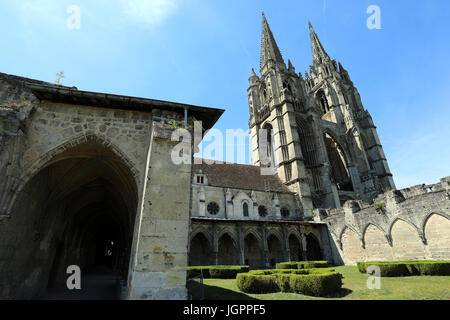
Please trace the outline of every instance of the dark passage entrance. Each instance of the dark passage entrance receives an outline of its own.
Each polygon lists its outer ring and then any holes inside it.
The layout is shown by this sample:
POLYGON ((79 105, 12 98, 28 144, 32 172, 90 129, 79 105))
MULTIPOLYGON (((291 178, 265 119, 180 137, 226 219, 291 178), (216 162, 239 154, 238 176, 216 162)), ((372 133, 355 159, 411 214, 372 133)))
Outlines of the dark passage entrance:
POLYGON ((17 278, 29 280, 16 283, 14 279, 10 279, 10 295, 19 298, 58 299, 113 299, 118 297, 119 283, 126 280, 127 276, 137 202, 137 188, 132 174, 116 154, 94 141, 88 141, 65 151, 51 160, 34 178, 30 180, 17 200, 14 207, 15 221, 7 226, 16 232, 19 245, 17 249, 19 253, 10 260, 6 268, 16 270, 17 278), (66 271, 70 265, 80 266, 82 290, 68 290, 66 282, 69 275, 66 271))

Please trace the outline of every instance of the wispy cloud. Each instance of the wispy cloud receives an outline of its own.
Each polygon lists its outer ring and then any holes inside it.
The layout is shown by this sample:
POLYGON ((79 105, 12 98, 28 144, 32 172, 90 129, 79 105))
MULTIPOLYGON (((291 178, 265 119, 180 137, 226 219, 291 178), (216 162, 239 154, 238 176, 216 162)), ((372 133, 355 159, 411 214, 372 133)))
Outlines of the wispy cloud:
POLYGON ((147 28, 152 29, 160 25, 176 11, 180 3, 180 0, 121 0, 122 11, 124 18, 130 22, 136 23, 147 28))

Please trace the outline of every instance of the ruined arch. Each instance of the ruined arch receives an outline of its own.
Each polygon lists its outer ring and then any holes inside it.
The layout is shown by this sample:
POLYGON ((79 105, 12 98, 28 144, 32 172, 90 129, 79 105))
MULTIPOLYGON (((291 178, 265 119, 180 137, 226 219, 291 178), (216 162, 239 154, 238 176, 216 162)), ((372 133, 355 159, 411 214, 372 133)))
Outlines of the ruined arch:
POLYGON ((395 260, 421 260, 426 258, 425 256, 424 245, 421 238, 420 232, 415 225, 405 220, 400 218, 396 218, 390 225, 389 232, 392 242, 393 256, 395 260))
POLYGON ((342 246, 343 258, 345 265, 353 265, 357 262, 366 260, 366 254, 361 242, 361 239, 358 233, 349 227, 347 226, 341 231, 340 238, 340 242, 342 246))
POLYGON ((383 261, 392 261, 393 258, 392 253, 392 248, 388 240, 389 238, 382 228, 373 223, 369 223, 364 229, 363 236, 367 258, 368 260, 383 261))
MULTIPOLYGON (((44 293, 49 287, 59 287, 65 285, 67 265, 79 265, 86 273, 102 271, 124 279, 127 277, 138 198, 138 186, 136 182, 136 174, 131 165, 105 141, 95 136, 83 136, 55 149, 39 158, 24 174, 24 182, 11 205, 13 217, 8 223, 0 226, 0 236, 2 243, 18 242, 27 247, 26 254, 18 254, 4 266, 4 270, 13 270, 18 278, 26 279, 32 273, 32 279, 23 283, 17 283, 12 279, 2 279, 9 296, 32 298, 44 293)), ((8 255, 7 250, 0 253, 8 255)))
POLYGON ((436 213, 432 213, 427 215, 423 223, 423 229, 424 235, 426 239, 427 247, 432 259, 441 260, 450 260, 450 217, 444 214, 436 213))

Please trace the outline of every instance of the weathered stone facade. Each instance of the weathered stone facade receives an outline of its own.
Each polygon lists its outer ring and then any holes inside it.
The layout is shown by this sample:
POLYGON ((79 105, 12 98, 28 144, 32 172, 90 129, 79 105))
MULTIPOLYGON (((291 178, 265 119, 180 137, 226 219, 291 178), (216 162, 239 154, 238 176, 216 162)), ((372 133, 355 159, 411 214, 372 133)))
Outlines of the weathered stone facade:
POLYGON ((395 187, 383 149, 370 114, 363 106, 359 94, 342 65, 328 56, 310 23, 313 63, 308 74, 296 73, 291 61, 286 66, 266 19, 263 14, 260 78, 253 70, 249 80, 248 97, 250 118, 249 123, 251 139, 252 161, 253 165, 266 165, 270 162, 276 166, 280 178, 291 190, 299 195, 306 216, 313 207, 340 207, 345 201, 353 199, 369 200, 386 188, 394 189, 395 187), (267 133, 261 134, 261 129, 265 129, 267 133))
MULTIPOLYGON (((175 165, 171 159, 172 147, 180 142, 171 139, 174 126, 168 121, 186 122, 191 127, 194 120, 203 121, 205 129, 210 128, 224 111, 161 101, 88 92, 0 73, 1 134, 0 171, 2 181, 0 188, 0 298, 35 298, 51 286, 65 286, 66 268, 70 265, 79 265, 85 273, 100 265, 106 265, 127 283, 127 298, 132 299, 183 299, 187 297, 185 288, 189 221, 191 174, 191 164, 175 165)), ((194 146, 192 142, 189 146, 192 152, 194 146)))
POLYGON ((372 203, 368 203, 360 201, 348 201, 341 209, 314 209, 315 220, 325 222, 334 244, 331 249, 333 253, 333 261, 337 264, 353 264, 359 261, 375 261, 431 259, 450 260, 450 177, 441 179, 440 183, 432 185, 421 185, 405 189, 386 192, 375 198, 372 203))

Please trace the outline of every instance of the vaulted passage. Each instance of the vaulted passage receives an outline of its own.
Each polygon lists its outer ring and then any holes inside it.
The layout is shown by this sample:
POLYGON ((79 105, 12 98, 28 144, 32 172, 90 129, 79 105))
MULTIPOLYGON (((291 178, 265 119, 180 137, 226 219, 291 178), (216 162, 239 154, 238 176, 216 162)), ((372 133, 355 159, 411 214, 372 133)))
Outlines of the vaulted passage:
POLYGON ((268 250, 268 261, 271 267, 275 267, 277 262, 282 262, 283 260, 283 253, 281 243, 279 239, 275 236, 271 234, 267 240, 268 250))
POLYGON ((319 242, 313 235, 309 234, 306 236, 307 250, 307 256, 309 261, 316 261, 323 260, 323 256, 321 248, 319 242))
POLYGON ((228 234, 224 234, 219 240, 218 245, 218 264, 221 265, 238 265, 239 263, 238 254, 236 246, 234 241, 228 234))
POLYGON ((0 285, 2 296, 21 298, 66 298, 79 297, 87 299, 94 298, 114 298, 117 280, 126 279, 127 275, 137 201, 136 185, 132 174, 117 155, 96 141, 89 141, 65 151, 54 158, 37 174, 29 181, 15 202, 12 219, 0 227, 1 258, 2 268, 0 285), (78 265, 81 269, 82 291, 68 291, 66 286, 67 269, 71 265, 78 265))
POLYGON ((245 261, 244 264, 250 266, 250 268, 254 269, 263 267, 264 263, 262 257, 262 252, 261 248, 257 239, 254 235, 250 233, 245 237, 244 244, 244 257, 245 261))
POLYGON ((290 235, 289 240, 290 260, 291 261, 301 261, 302 259, 302 255, 301 250, 302 252, 301 244, 299 240, 296 236, 292 235, 290 235))
POLYGON ((189 266, 204 266, 213 264, 211 252, 211 248, 210 244, 208 240, 203 233, 199 233, 194 237, 193 237, 190 243, 189 258, 189 266))

